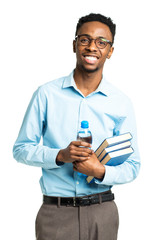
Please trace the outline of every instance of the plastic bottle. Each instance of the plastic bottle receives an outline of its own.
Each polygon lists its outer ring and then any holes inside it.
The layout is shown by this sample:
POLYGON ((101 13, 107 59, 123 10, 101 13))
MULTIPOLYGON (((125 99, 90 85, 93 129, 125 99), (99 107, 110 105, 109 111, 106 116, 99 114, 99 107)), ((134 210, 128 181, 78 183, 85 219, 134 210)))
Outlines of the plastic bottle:
POLYGON ((90 130, 89 129, 89 125, 88 121, 82 121, 81 124, 81 128, 78 133, 77 136, 77 140, 85 141, 86 142, 92 144, 92 134, 90 130))

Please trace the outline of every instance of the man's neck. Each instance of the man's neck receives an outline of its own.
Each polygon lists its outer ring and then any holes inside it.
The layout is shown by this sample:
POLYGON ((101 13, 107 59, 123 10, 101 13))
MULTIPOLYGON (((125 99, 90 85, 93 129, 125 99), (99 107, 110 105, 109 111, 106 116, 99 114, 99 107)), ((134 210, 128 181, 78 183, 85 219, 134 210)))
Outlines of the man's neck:
POLYGON ((89 73, 90 72, 81 71, 76 68, 74 72, 74 78, 77 88, 81 91, 84 96, 86 96, 95 91, 98 87, 101 81, 102 77, 102 71, 98 71, 89 73))

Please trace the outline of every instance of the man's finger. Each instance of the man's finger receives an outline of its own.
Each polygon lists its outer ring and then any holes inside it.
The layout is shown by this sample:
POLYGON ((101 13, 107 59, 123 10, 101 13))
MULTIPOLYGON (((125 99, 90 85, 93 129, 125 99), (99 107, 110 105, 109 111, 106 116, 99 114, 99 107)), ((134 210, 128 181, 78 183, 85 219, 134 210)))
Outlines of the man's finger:
POLYGON ((92 147, 92 145, 86 142, 82 141, 73 141, 70 143, 76 146, 82 146, 90 148, 92 147))
POLYGON ((90 159, 90 157, 86 156, 87 157, 83 156, 74 156, 76 155, 70 157, 75 161, 85 161, 90 159))

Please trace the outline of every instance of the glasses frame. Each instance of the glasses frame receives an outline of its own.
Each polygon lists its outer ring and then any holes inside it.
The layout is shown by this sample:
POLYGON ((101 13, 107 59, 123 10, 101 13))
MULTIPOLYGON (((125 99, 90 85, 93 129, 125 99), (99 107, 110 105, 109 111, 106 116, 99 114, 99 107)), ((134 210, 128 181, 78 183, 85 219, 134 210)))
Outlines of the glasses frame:
POLYGON ((95 38, 91 38, 89 35, 83 34, 79 34, 81 35, 77 35, 75 38, 75 40, 76 40, 82 36, 87 37, 89 39, 89 43, 88 44, 84 44, 80 43, 81 46, 89 46, 90 45, 92 41, 94 41, 97 48, 102 49, 106 48, 107 44, 105 47, 101 48, 97 46, 96 41, 98 39, 102 39, 105 41, 103 42, 109 43, 112 48, 113 43, 109 40, 106 39, 102 37, 98 37, 94 39, 95 38))

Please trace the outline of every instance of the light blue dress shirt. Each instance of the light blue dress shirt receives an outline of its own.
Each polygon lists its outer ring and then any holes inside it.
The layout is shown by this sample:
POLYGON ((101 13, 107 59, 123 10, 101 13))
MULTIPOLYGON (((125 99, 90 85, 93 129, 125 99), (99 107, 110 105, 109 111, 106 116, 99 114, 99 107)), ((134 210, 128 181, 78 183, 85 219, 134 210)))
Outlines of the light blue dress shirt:
POLYGON ((131 102, 128 97, 111 84, 103 77, 98 89, 86 97, 77 89, 73 76, 74 71, 68 76, 54 80, 43 85, 34 93, 25 115, 18 137, 13 148, 13 156, 17 161, 25 164, 42 168, 42 176, 40 180, 41 191, 44 195, 70 197, 93 194, 109 190, 113 185, 127 183, 135 179, 138 174, 140 166, 140 159, 137 144, 136 126, 135 121, 134 114, 131 102), (92 148, 94 152, 105 138, 124 133, 129 132, 133 135, 132 144, 134 152, 124 163, 118 166, 105 166, 105 177, 101 180, 95 179, 91 184, 87 183, 85 175, 74 172, 72 163, 66 163, 60 166, 56 165, 56 157, 60 149, 66 148, 71 142, 76 140, 77 134, 82 120, 88 120, 93 139, 92 148), (44 140, 41 145, 41 138, 44 140))

